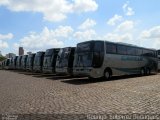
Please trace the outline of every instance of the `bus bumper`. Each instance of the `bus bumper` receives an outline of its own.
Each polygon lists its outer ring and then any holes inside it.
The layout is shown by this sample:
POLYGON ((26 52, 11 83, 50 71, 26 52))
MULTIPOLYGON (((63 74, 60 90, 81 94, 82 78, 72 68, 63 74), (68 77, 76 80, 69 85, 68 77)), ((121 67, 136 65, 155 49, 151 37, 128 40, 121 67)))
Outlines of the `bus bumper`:
POLYGON ((73 73, 73 69, 66 67, 62 68, 56 68, 56 70, 55 70, 57 74, 72 74, 73 73))
POLYGON ((34 66, 33 71, 36 72, 42 72, 42 67, 40 66, 34 66))
POLYGON ((102 70, 93 68, 91 67, 87 67, 89 68, 74 68, 73 71, 73 75, 76 76, 82 76, 86 77, 99 78, 103 77, 103 73, 102 70))
POLYGON ((75 76, 79 76, 90 77, 91 75, 92 68, 74 68, 73 71, 73 75, 75 76))
POLYGON ((26 66, 26 71, 33 71, 33 66, 26 66))
POLYGON ((54 71, 53 67, 43 67, 43 73, 54 73, 54 71))

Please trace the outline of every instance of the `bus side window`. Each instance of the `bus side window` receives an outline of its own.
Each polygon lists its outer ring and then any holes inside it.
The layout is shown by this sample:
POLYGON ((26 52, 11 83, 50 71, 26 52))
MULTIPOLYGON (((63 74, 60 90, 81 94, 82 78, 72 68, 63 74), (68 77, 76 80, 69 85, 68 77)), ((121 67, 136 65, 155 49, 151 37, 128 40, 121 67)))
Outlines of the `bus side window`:
POLYGON ((136 48, 132 47, 127 47, 127 54, 130 55, 136 55, 136 48))
MULTIPOLYGON (((93 61, 92 65, 93 63, 93 67, 97 68, 102 66, 103 61, 104 57, 104 42, 95 42, 94 47, 93 61)), ((88 57, 89 57, 89 56, 88 55, 88 57)))
POLYGON ((154 51, 151 51, 150 49, 149 54, 150 57, 155 57, 155 55, 154 51))
POLYGON ((104 43, 102 42, 96 42, 94 47, 94 51, 97 52, 103 52, 104 50, 104 43))
POLYGON ((116 53, 117 52, 117 48, 115 44, 110 43, 106 43, 106 53, 116 53))
POLYGON ((154 57, 154 52, 153 51, 144 49, 143 51, 143 55, 149 57, 154 57))
POLYGON ((156 59, 157 55, 157 51, 152 51, 153 55, 153 57, 155 57, 156 59))
POLYGON ((142 49, 138 48, 136 48, 136 55, 141 56, 143 53, 142 49))
POLYGON ((118 54, 122 54, 126 55, 127 53, 127 47, 122 45, 117 45, 117 52, 118 54))
POLYGON ((157 59, 158 55, 158 52, 156 50, 155 52, 155 56, 157 59))

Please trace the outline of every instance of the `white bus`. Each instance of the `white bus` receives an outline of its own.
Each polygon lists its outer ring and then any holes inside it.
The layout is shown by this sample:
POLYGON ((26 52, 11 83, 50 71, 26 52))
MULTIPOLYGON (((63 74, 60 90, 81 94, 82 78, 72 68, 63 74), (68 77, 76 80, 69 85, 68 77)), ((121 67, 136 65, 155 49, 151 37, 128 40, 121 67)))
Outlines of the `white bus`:
POLYGON ((158 69, 160 72, 160 50, 158 50, 158 69))
POLYGON ((135 74, 148 75, 152 72, 157 73, 158 69, 158 65, 157 52, 156 50, 139 47, 133 45, 127 44, 117 43, 105 41, 96 41, 92 40, 92 41, 83 42, 78 44, 76 49, 74 62, 73 73, 74 75, 87 76, 91 78, 99 78, 104 77, 108 80, 111 76, 120 75, 126 75, 135 74))
POLYGON ((16 57, 12 57, 10 61, 9 69, 16 69, 16 61, 18 57, 19 56, 14 56, 16 57))
POLYGON ((52 73, 50 74, 55 73, 55 69, 56 61, 58 54, 58 53, 60 49, 58 48, 53 48, 51 49, 47 49, 44 56, 43 65, 43 73, 52 73))
POLYGON ((10 58, 7 58, 5 61, 4 69, 9 69, 9 67, 11 60, 10 58))
POLYGON ((64 47, 66 48, 61 48, 58 54, 58 56, 56 62, 56 67, 55 71, 56 69, 56 74, 60 74, 64 75, 62 74, 66 75, 64 74, 71 75, 73 74, 73 65, 74 57, 75 47, 64 47))

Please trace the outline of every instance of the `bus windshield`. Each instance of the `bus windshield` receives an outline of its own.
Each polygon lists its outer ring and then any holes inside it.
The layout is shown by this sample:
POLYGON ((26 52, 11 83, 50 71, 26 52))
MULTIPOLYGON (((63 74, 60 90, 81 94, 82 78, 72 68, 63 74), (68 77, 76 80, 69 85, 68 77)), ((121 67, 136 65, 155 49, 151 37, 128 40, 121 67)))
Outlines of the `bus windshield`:
POLYGON ((27 61, 26 65, 28 66, 32 66, 33 65, 33 61, 35 54, 30 54, 27 59, 27 61))
POLYGON ((54 51, 54 49, 48 49, 47 51, 46 49, 45 56, 52 56, 52 55, 54 51))
POLYGON ((34 64, 38 66, 41 66, 43 64, 43 60, 44 52, 38 52, 35 56, 34 64))
POLYGON ((104 42, 100 41, 91 41, 87 42, 81 43, 77 45, 75 60, 76 64, 75 62, 75 68, 76 66, 79 67, 99 67, 101 66, 103 62, 104 52, 104 42))
POLYGON ((58 56, 58 58, 57 59, 59 67, 67 67, 68 65, 68 61, 70 53, 70 49, 68 48, 63 48, 59 51, 58 56))
POLYGON ((17 65, 21 65, 21 62, 22 56, 19 56, 17 59, 17 65))
POLYGON ((77 49, 76 52, 79 53, 89 52, 93 51, 92 47, 93 49, 93 45, 92 42, 83 42, 85 43, 81 43, 77 45, 77 49))
POLYGON ((43 65, 45 67, 54 67, 55 66, 55 62, 57 57, 58 51, 59 53, 59 48, 53 48, 55 49, 50 49, 46 50, 44 58, 43 65))
POLYGON ((41 64, 41 56, 36 56, 34 61, 34 65, 40 66, 41 64))

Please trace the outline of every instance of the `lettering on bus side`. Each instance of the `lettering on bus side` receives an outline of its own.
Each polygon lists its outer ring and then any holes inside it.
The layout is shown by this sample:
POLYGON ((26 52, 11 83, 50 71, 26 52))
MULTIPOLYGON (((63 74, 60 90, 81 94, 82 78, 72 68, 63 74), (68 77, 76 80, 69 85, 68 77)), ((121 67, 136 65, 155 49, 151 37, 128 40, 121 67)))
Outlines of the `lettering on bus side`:
POLYGON ((137 57, 129 56, 122 56, 121 59, 123 61, 143 61, 143 58, 142 57, 138 57, 137 55, 137 57))

